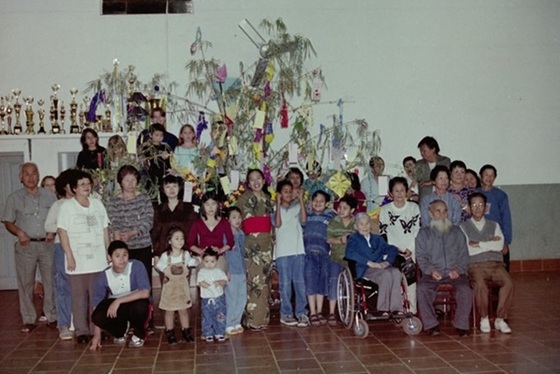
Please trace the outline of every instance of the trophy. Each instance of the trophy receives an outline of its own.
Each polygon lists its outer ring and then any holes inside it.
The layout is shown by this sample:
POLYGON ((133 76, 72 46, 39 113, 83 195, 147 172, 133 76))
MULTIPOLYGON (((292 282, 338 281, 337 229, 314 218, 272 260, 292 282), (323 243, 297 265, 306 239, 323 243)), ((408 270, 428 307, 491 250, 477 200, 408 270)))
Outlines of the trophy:
MULTIPOLYGON (((34 99, 32 96, 25 98, 26 107, 25 111, 26 119, 26 134, 35 134, 33 118, 34 114, 31 104, 33 103, 34 99)), ((16 126, 17 128, 17 123, 16 126)))
POLYGON ((6 106, 6 111, 8 127, 7 133, 10 135, 13 135, 14 133, 12 130, 12 119, 11 115, 13 111, 12 107, 10 104, 10 97, 8 96, 6 96, 6 100, 8 104, 7 108, 6 106))
POLYGON ((61 102, 60 113, 60 119, 61 133, 64 134, 65 134, 64 123, 66 114, 66 110, 64 106, 64 103, 61 99, 60 104, 61 102))
POLYGON ((15 99, 14 108, 15 115, 16 119, 16 123, 14 129, 14 134, 18 135, 22 133, 22 127, 20 119, 21 108, 21 104, 19 102, 19 97, 21 93, 21 89, 14 89, 13 88, 12 93, 15 99))
MULTIPOLYGON (((90 124, 87 120, 87 112, 90 105, 90 98, 86 95, 83 99, 83 110, 80 111, 80 120, 81 130, 85 129, 83 128, 88 126, 89 128, 90 124)), ((80 104, 81 109, 82 108, 82 104, 80 104)))
POLYGON ((44 103, 44 100, 40 99, 39 101, 38 99, 39 111, 38 109, 39 125, 40 127, 38 131, 38 134, 45 134, 46 132, 44 127, 44 123, 45 111, 43 107, 44 103))
POLYGON ((61 134, 61 128, 58 122, 58 104, 59 100, 57 96, 57 92, 60 88, 60 85, 54 83, 51 87, 54 93, 51 97, 50 117, 51 125, 51 134, 61 134))
POLYGON ((105 119, 102 120, 102 131, 105 132, 112 132, 111 117, 111 111, 108 104, 105 107, 105 119))
POLYGON ((0 135, 8 135, 8 133, 5 128, 5 118, 7 114, 7 109, 4 104, 4 97, 0 97, 0 123, 1 121, 0 135))
POLYGON ((75 88, 69 89, 72 96, 72 100, 70 104, 70 119, 71 123, 70 132, 72 134, 76 134, 80 133, 80 129, 76 121, 78 104, 77 105, 76 99, 75 97, 78 92, 79 91, 75 88))

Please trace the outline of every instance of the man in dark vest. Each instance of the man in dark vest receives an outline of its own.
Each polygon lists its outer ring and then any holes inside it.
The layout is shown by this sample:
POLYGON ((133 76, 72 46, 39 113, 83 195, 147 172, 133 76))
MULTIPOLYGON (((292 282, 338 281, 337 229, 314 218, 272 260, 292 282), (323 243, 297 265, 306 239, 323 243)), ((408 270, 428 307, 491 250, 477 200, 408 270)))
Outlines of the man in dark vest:
POLYGON ((488 291, 487 280, 500 286, 497 311, 494 323, 495 329, 506 334, 511 333, 511 329, 505 321, 513 298, 513 283, 511 277, 505 268, 503 260, 502 251, 504 244, 504 236, 499 225, 495 222, 484 218, 487 200, 485 195, 477 192, 467 197, 472 217, 460 225, 467 238, 470 259, 469 270, 469 278, 474 292, 477 309, 481 317, 480 324, 480 331, 488 334, 491 330, 488 309, 488 291))

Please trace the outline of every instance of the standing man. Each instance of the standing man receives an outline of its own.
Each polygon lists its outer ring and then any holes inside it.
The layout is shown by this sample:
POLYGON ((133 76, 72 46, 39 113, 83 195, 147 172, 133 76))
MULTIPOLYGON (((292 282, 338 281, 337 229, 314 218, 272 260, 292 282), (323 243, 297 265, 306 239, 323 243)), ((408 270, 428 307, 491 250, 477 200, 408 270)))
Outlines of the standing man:
POLYGON ((425 330, 432 336, 439 335, 439 326, 433 303, 437 295, 437 289, 440 284, 450 284, 454 286, 456 293, 456 300, 457 306, 453 322, 459 336, 467 335, 469 331, 469 317, 472 306, 472 293, 467 276, 469 260, 469 254, 464 234, 458 226, 453 226, 448 218, 448 213, 446 203, 440 200, 435 200, 429 204, 429 212, 431 219, 429 225, 421 229, 416 238, 416 256, 417 262, 422 272, 422 276, 417 285, 417 297, 418 307, 425 330))
POLYGON ((12 193, 7 199, 2 222, 10 233, 17 237, 15 245, 15 258, 20 308, 23 324, 20 332, 27 333, 36 327, 37 314, 33 300, 33 292, 37 265, 41 274, 44 290, 43 311, 47 319, 47 325, 52 328, 57 327, 53 285, 53 267, 54 250, 53 243, 54 233, 46 233, 44 226, 46 217, 50 208, 57 199, 52 191, 39 187, 39 172, 36 163, 27 162, 21 165, 19 175, 23 188, 12 193))
POLYGON ((467 238, 468 248, 470 256, 469 277, 475 296, 476 306, 480 315, 480 331, 489 334, 491 330, 489 318, 488 288, 487 281, 491 281, 500 286, 496 318, 494 322, 496 330, 508 334, 512 332, 505 320, 512 301, 514 288, 512 280, 503 263, 502 251, 504 244, 504 237, 499 225, 495 222, 484 218, 484 214, 486 207, 486 198, 484 194, 476 192, 468 197, 468 201, 472 217, 460 225, 467 238))
POLYGON ((485 195, 487 200, 485 215, 486 218, 496 222, 500 227, 504 235, 504 244, 502 250, 503 260, 507 271, 509 272, 510 262, 510 255, 509 246, 512 240, 512 220, 509 203, 508 196, 504 191, 494 186, 494 183, 497 176, 497 170, 493 165, 487 164, 480 169, 481 187, 479 191, 485 195))

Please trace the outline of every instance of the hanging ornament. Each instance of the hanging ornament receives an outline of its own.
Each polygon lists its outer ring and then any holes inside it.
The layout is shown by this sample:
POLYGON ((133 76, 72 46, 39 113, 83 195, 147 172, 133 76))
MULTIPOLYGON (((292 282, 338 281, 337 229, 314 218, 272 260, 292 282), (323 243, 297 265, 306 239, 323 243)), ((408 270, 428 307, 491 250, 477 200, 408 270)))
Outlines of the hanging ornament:
POLYGON ((285 99, 283 99, 283 104, 280 111, 281 124, 281 128, 288 128, 289 124, 288 113, 287 103, 285 99))
POLYGON ((197 121, 196 136, 197 142, 199 142, 203 131, 207 129, 208 129, 208 122, 206 121, 204 112, 199 112, 198 120, 197 121))
POLYGON ((351 182, 344 172, 339 171, 334 174, 329 179, 326 186, 330 189, 340 197, 343 196, 351 185, 351 182))
POLYGON ((197 27, 196 35, 195 40, 191 45, 190 47, 190 51, 191 55, 192 55, 196 54, 199 43, 200 44, 202 36, 200 27, 197 27))
POLYGON ((312 73, 313 79, 313 85, 312 98, 311 98, 313 102, 318 102, 321 100, 321 96, 323 84, 320 78, 320 71, 319 69, 315 69, 312 73))

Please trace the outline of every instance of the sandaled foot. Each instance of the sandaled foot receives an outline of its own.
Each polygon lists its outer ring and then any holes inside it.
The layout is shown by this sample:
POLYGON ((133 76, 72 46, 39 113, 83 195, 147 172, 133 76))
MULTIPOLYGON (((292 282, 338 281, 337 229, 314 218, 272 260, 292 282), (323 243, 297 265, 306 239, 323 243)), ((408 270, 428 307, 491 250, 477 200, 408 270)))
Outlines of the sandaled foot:
POLYGON ((309 320, 311 325, 316 327, 321 325, 321 323, 319 319, 318 315, 314 314, 310 316, 309 320))
POLYGON ((327 317, 327 322, 329 326, 334 327, 337 325, 337 320, 335 315, 333 314, 329 314, 328 319, 327 317))

